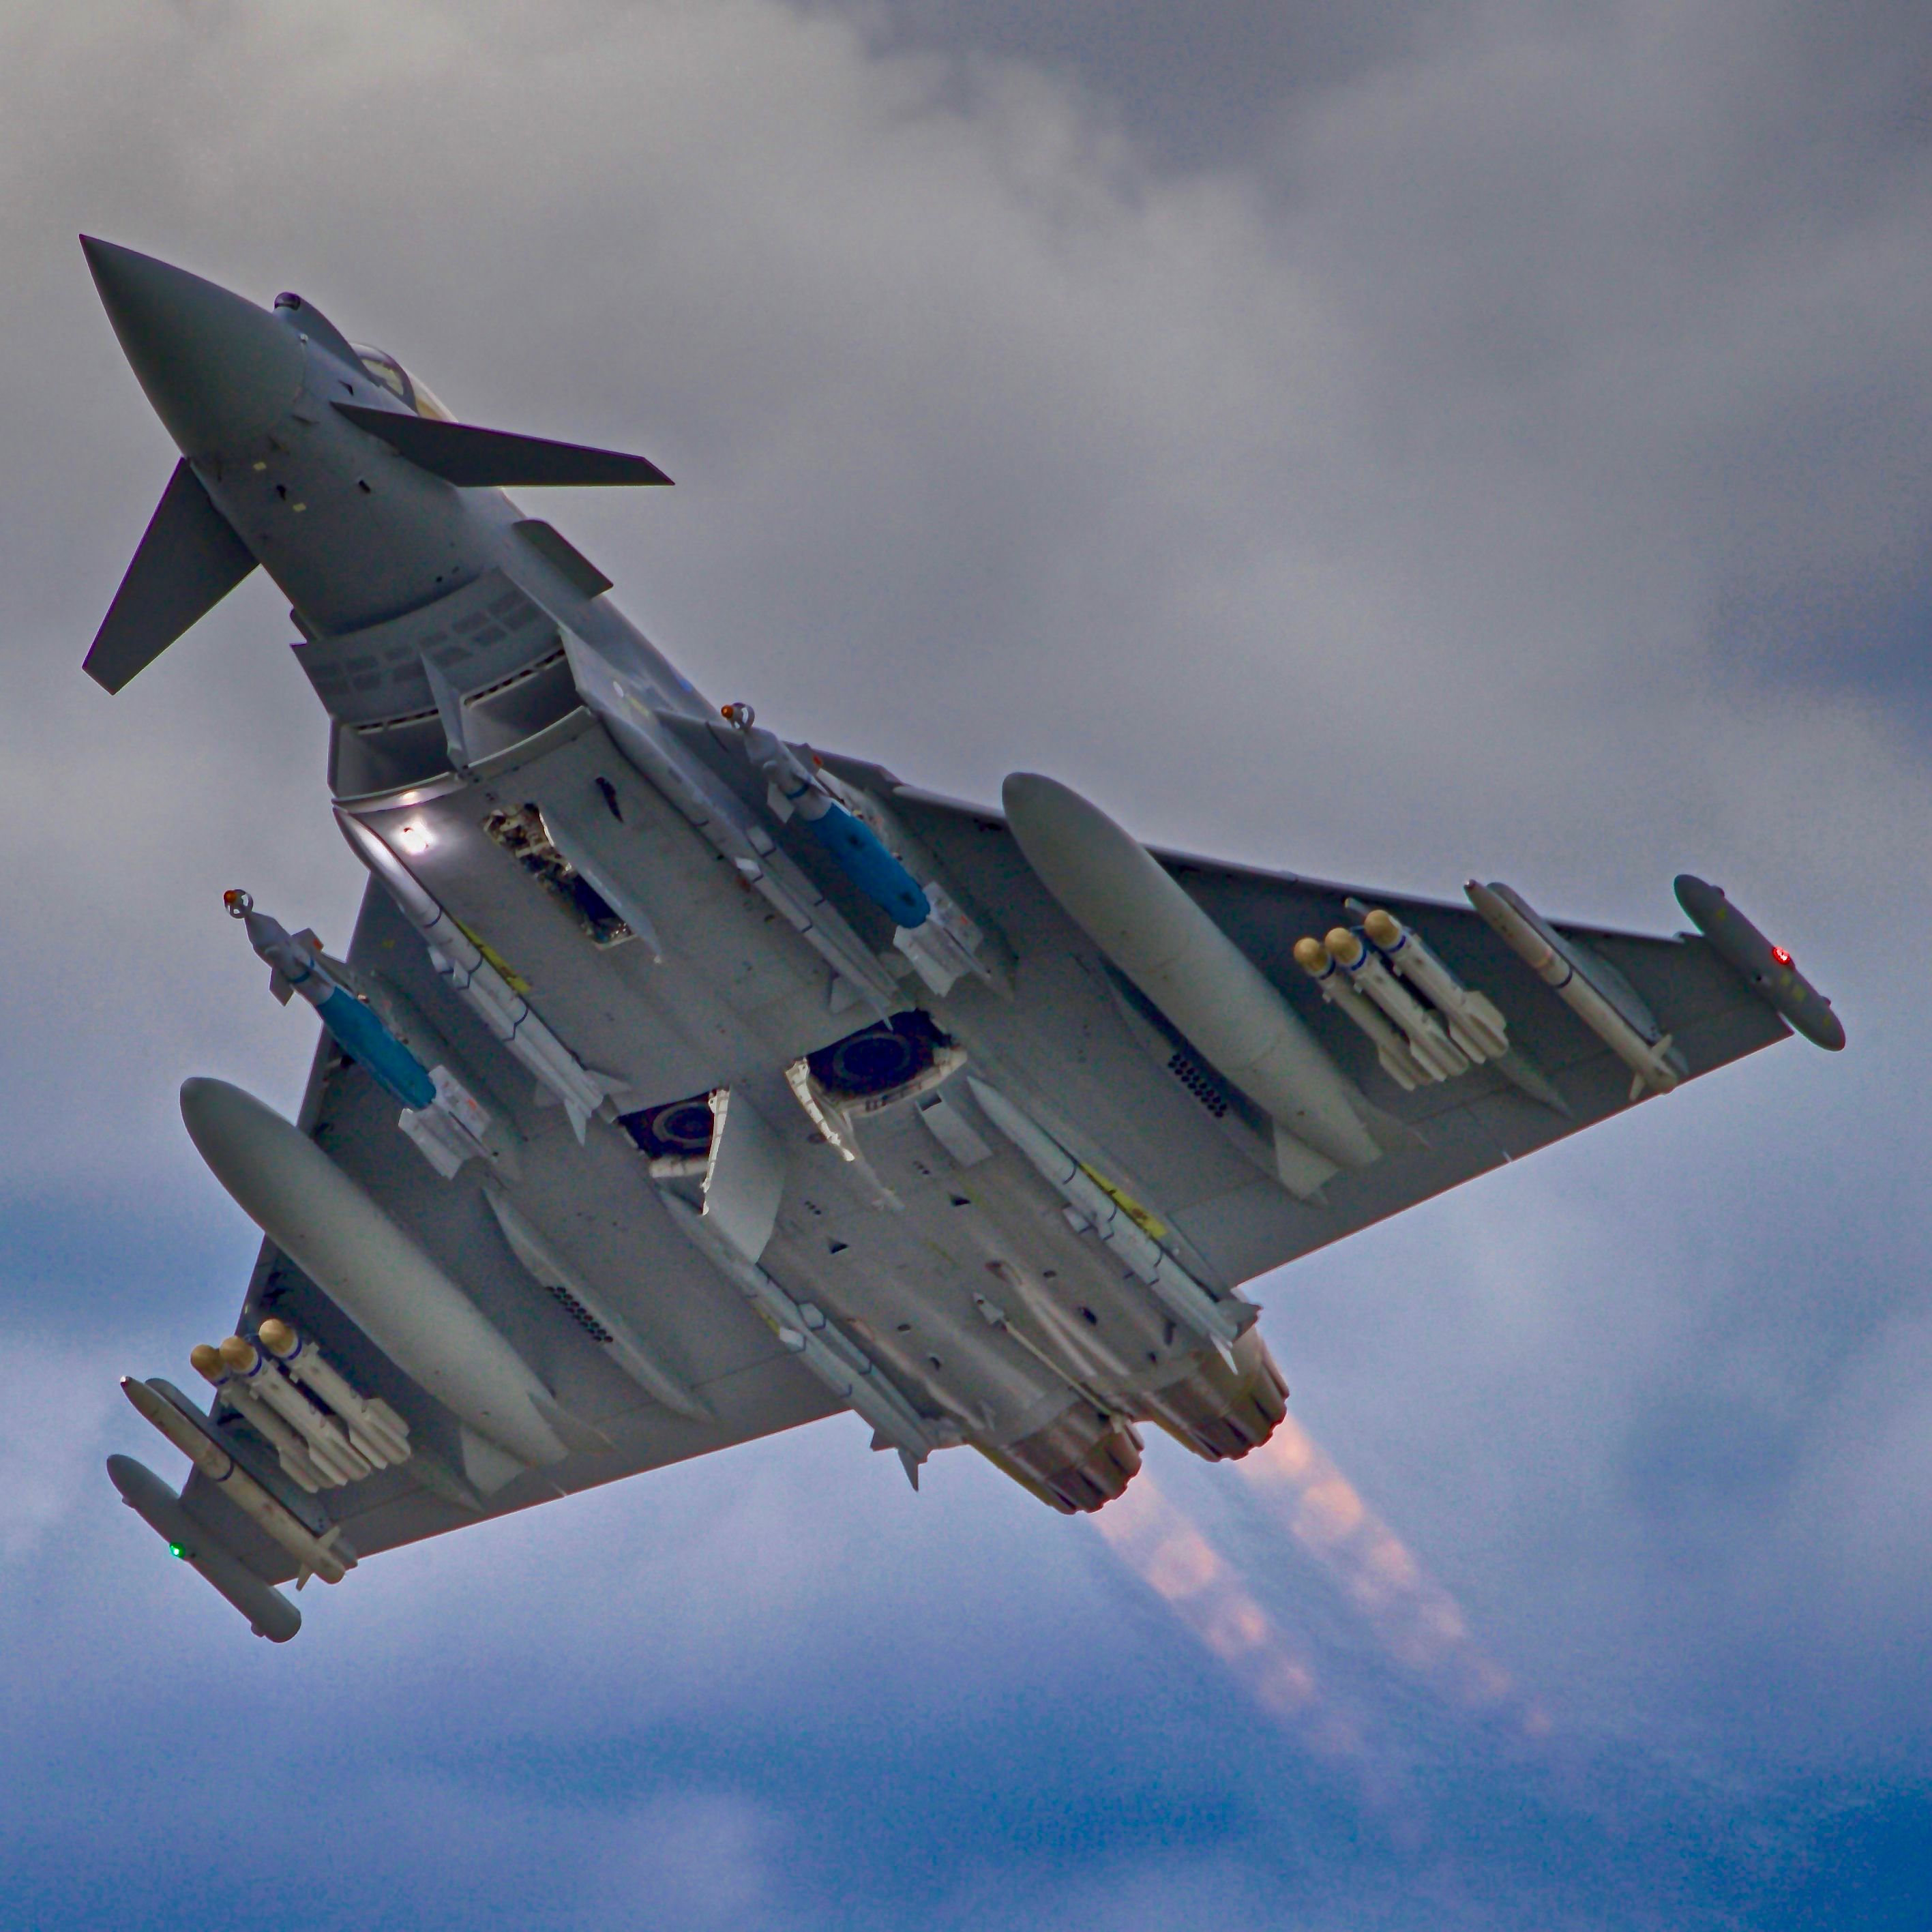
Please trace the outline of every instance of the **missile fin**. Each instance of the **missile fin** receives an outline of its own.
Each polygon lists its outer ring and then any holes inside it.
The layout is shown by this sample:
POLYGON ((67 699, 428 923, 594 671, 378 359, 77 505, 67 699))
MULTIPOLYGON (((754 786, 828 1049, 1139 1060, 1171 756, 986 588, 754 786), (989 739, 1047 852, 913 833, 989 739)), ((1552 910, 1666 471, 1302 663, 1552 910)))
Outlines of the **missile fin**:
POLYGON ((532 1405, 568 1448, 576 1453, 590 1454, 609 1453, 614 1446, 609 1438, 600 1430, 561 1406, 555 1400, 534 1394, 530 1397, 532 1405))

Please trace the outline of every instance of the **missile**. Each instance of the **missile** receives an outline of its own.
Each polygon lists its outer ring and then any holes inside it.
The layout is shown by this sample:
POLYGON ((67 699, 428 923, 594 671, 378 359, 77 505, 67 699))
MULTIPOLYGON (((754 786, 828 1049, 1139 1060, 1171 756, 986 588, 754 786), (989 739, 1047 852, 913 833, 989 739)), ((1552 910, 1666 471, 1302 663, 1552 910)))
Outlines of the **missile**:
POLYGON ((307 1136, 250 1095, 223 1082, 196 1077, 182 1087, 182 1116, 199 1152, 238 1206, 401 1368, 479 1435, 528 1466, 559 1462, 568 1452, 542 1411, 552 1401, 548 1390, 503 1336, 416 1243, 307 1136))
POLYGON ((1678 1083, 1679 1074, 1669 1058, 1672 1042, 1668 1034, 1647 1037, 1592 981, 1540 916, 1507 886, 1495 881, 1486 886, 1473 880, 1466 882, 1465 891, 1478 913, 1598 1037, 1632 1070, 1631 1100, 1639 1098, 1646 1089, 1668 1093, 1678 1083))
POLYGON ((579 1142, 583 1141, 589 1119, 599 1112, 618 1082, 587 1070, 486 959, 477 946, 370 828, 338 806, 336 820, 357 856, 383 883, 404 914, 426 941, 434 969, 516 1058, 563 1105, 579 1142))
POLYGON ((279 1318, 271 1317, 260 1322, 257 1337, 261 1347, 294 1382, 302 1384, 335 1413, 348 1430, 350 1442, 372 1463, 385 1467, 406 1462, 410 1456, 408 1425, 385 1401, 360 1395, 314 1345, 279 1318))
POLYGON ((363 1480, 378 1464, 352 1448, 340 1423, 326 1413, 301 1390, 284 1377, 275 1363, 241 1336, 231 1336, 218 1345, 218 1353, 232 1378, 293 1427, 302 1439, 312 1460, 338 1484, 363 1480))
POLYGON ((1363 1099, 1263 974, 1142 847, 1096 807, 1055 780, 1020 772, 1007 777, 1002 793, 1011 830, 1046 891, 1212 1065, 1302 1145, 1341 1167, 1359 1170, 1380 1156, 1362 1118, 1363 1099))
POLYGON ((1506 1024, 1500 1011, 1482 994, 1463 986, 1416 932, 1384 909, 1370 910, 1363 920, 1363 932, 1393 970, 1406 980, 1434 1005, 1448 1026, 1450 1038, 1469 1060, 1478 1064, 1502 1056, 1508 1049, 1506 1024))
POLYGON ((860 798, 822 767, 808 767, 793 748, 768 729, 757 725, 752 706, 740 702, 721 706, 721 716, 738 732, 746 758, 766 777, 767 806, 782 824, 797 818, 857 889, 895 922, 895 944, 933 992, 942 997, 968 972, 991 982, 992 974, 976 956, 983 939, 977 928, 935 884, 922 886, 886 842, 860 798))
POLYGON ((256 910, 248 892, 236 888, 223 894, 229 915, 242 922, 254 952, 271 968, 271 988, 284 1003, 297 992, 315 1007, 319 1018, 344 1049, 405 1108, 427 1108, 436 1099, 429 1070, 393 1035, 376 1014, 334 978, 321 962, 320 944, 311 932, 292 936, 274 919, 256 910))
POLYGON ((271 968, 270 989, 284 1004, 297 992, 313 1005, 326 1028, 350 1058, 362 1065, 403 1109, 398 1124, 444 1178, 451 1178, 467 1159, 480 1152, 488 1154, 489 1117, 446 1066, 428 1067, 400 1040, 375 1008, 345 985, 311 931, 291 935, 277 921, 256 910, 249 893, 237 889, 224 893, 229 914, 242 922, 254 951, 271 968))
POLYGON ((280 1468, 296 1484, 313 1496, 325 1488, 338 1486, 338 1478, 316 1466, 299 1434, 229 1372, 216 1348, 203 1342, 190 1350, 190 1364, 214 1390, 275 1450, 280 1468))
POLYGON ((242 1466, 204 1424, 192 1419, 144 1381, 123 1376, 120 1387, 138 1413, 185 1455, 200 1472, 296 1561, 299 1568, 332 1584, 339 1581, 356 1561, 352 1550, 345 1552, 335 1540, 338 1532, 331 1531, 328 1541, 320 1539, 242 1466))
POLYGON ((776 734, 758 725, 750 705, 737 702, 720 707, 722 717, 738 733, 747 759, 767 778, 767 803, 782 824, 798 818, 859 890, 903 928, 918 928, 929 917, 932 908, 922 889, 872 827, 842 804, 776 734))
POLYGON ((1220 1352, 1232 1365, 1232 1346, 1257 1317, 1250 1304, 1218 1300, 1208 1292, 1177 1260, 1125 1214, 1114 1196, 1094 1174, 1001 1093, 969 1074, 967 1083, 982 1112, 1072 1208, 1090 1224, 1097 1236, 1155 1295, 1175 1321, 1220 1352))
POLYGON ((116 1454, 106 1459, 107 1472, 123 1499, 168 1545, 172 1554, 187 1562, 248 1620, 256 1634, 276 1642, 286 1642, 298 1631, 302 1620, 299 1610, 276 1589, 260 1578, 207 1527, 188 1514, 177 1492, 143 1465, 130 1457, 116 1454))
POLYGON ((1342 972, 1322 940, 1306 936, 1296 942, 1293 956, 1321 990, 1324 1000, 1344 1013, 1376 1046, 1378 1062, 1390 1077, 1407 1092, 1436 1077, 1417 1060, 1402 1034, 1346 973, 1342 972))
POLYGON ((1841 1051, 1846 1044, 1846 1032, 1828 1001, 1796 968, 1789 951, 1773 944, 1729 902, 1723 890, 1686 873, 1676 877, 1673 887, 1680 904, 1715 952, 1742 976, 1750 988, 1805 1037, 1828 1051, 1841 1051))
POLYGON ((898 1451, 909 1481, 916 1491, 919 1466, 934 1449, 958 1440, 957 1432, 943 1422, 930 1424, 864 1351, 832 1324, 815 1305, 797 1302, 758 1264, 749 1260, 719 1235, 689 1204, 667 1190, 659 1196, 675 1226, 738 1288, 788 1351, 898 1451))
POLYGON ((1466 1071, 1469 1063, 1450 1039, 1436 1016, 1420 1003, 1388 970, 1378 953, 1350 928, 1339 926, 1329 931, 1324 942, 1328 952, 1352 983, 1400 1028, 1413 1058, 1436 1082, 1448 1079, 1466 1071))
POLYGON ((580 697, 602 723, 622 754, 682 814, 693 830, 727 860, 746 886, 758 892, 879 1019, 888 1019, 900 1003, 893 980, 823 892, 782 851, 745 803, 674 740, 650 703, 594 654, 572 655, 580 697))

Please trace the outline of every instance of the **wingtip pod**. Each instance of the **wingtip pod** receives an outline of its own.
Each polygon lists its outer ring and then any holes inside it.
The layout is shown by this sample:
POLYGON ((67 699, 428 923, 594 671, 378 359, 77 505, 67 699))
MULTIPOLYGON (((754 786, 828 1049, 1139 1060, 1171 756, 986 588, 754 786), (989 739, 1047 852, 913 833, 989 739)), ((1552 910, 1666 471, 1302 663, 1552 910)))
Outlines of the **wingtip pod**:
POLYGON ((1840 1052, 1846 1044, 1846 1032, 1828 1000, 1796 968, 1790 950, 1774 944, 1730 901, 1723 889, 1688 872, 1677 875, 1672 886, 1679 904, 1716 954, 1741 976, 1752 991, 1803 1036, 1826 1051, 1840 1052))
MULTIPOLYGON (((194 1569, 248 1621, 255 1634, 276 1643, 286 1642, 299 1632, 302 1613, 276 1589, 259 1577, 229 1547, 183 1508, 180 1496, 152 1472, 131 1457, 116 1454, 106 1459, 107 1474, 124 1501, 170 1547, 171 1552, 194 1569)), ((132 1378, 123 1378, 124 1389, 132 1378)))

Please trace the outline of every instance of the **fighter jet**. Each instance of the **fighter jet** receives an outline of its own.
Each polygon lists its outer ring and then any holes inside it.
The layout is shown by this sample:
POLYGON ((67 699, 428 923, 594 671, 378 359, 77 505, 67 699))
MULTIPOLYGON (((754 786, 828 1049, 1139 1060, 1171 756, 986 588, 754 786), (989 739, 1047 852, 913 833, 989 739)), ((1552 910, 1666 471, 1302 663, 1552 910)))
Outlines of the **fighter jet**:
POLYGON ((668 483, 645 459, 458 422, 394 357, 352 342, 297 294, 266 307, 124 247, 82 242, 112 327, 180 458, 85 665, 116 692, 259 566, 290 601, 293 661, 330 717, 332 808, 370 882, 341 956, 233 891, 227 908, 280 998, 321 1029, 297 1120, 220 1081, 189 1078, 181 1108, 196 1147, 265 1237, 233 1333, 193 1348, 199 1400, 160 1377, 124 1382, 130 1402, 194 1466, 182 1492, 124 1456, 108 1466, 124 1499, 266 1637, 284 1641, 301 1623, 280 1583, 342 1580, 360 1556, 849 1410, 913 1480, 939 1450, 973 1448, 1038 1501, 1068 1514, 1101 1509, 1135 1478, 1150 1424, 1210 1461, 1247 1454, 1281 1422, 1288 1389, 1244 1285, 1358 1229, 1797 1031, 1834 1050, 1845 1036, 1827 1001, 1715 888, 1685 874, 1678 895, 1704 937, 1650 938, 1551 920, 1498 881, 1443 904, 1146 848, 1098 807, 1046 776, 1012 775, 1000 809, 938 797, 862 759, 818 751, 700 692, 614 605, 606 574, 506 489, 668 483))

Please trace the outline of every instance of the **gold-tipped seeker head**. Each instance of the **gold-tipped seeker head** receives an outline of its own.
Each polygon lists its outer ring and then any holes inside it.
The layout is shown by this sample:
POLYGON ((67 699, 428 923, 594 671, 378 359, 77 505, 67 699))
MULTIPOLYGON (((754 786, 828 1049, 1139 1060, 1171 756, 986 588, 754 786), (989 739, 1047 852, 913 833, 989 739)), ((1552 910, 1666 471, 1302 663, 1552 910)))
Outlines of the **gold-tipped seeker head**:
POLYGON ((1403 938, 1403 929, 1400 922, 1385 910, 1378 908, 1370 912, 1363 920, 1363 927, 1369 938, 1379 947, 1387 949, 1394 946, 1403 938))
POLYGON ((1328 970, 1331 963, 1329 952, 1320 940, 1311 937, 1304 937, 1297 941, 1294 948, 1294 956, 1298 964, 1310 974, 1318 976, 1328 970))
POLYGON ((1345 968, 1352 968, 1358 963, 1363 955, 1362 942, 1354 932, 1348 928, 1339 926, 1326 934, 1325 944, 1328 952, 1345 968))
POLYGON ((246 1372, 256 1366, 256 1352, 251 1344, 238 1336, 230 1336, 218 1345, 219 1358, 229 1370, 238 1372, 246 1372))
POLYGON ((258 1339, 261 1345, 269 1354, 279 1358, 285 1358, 294 1352, 298 1344, 298 1338, 291 1328, 278 1318, 272 1317, 261 1322, 258 1329, 258 1339))
POLYGON ((226 1373, 226 1366, 217 1348, 206 1343, 195 1345, 190 1352, 190 1360, 195 1370, 212 1384, 219 1384, 226 1373))

